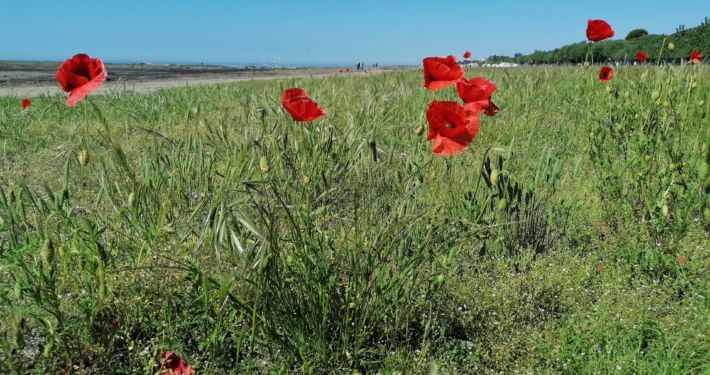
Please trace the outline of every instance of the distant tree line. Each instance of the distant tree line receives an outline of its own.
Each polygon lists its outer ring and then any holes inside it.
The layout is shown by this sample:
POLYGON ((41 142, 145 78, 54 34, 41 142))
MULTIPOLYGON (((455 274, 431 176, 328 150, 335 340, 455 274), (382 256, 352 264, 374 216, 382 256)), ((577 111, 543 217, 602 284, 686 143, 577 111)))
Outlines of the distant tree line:
MULTIPOLYGON (((610 60, 618 61, 627 60, 635 60, 637 52, 641 51, 649 53, 649 59, 657 59, 665 37, 666 43, 673 43, 675 48, 672 52, 664 48, 661 58, 683 58, 688 59, 693 49, 699 50, 706 56, 710 56, 710 23, 707 16, 700 26, 693 28, 687 29, 682 25, 676 29, 676 33, 669 35, 649 34, 645 29, 637 29, 630 32, 624 40, 609 40, 592 44, 591 51, 594 62, 604 62, 610 60)), ((537 50, 531 54, 519 56, 513 60, 518 63, 549 64, 576 64, 584 62, 589 46, 588 40, 573 44, 549 51, 541 51, 537 50)))

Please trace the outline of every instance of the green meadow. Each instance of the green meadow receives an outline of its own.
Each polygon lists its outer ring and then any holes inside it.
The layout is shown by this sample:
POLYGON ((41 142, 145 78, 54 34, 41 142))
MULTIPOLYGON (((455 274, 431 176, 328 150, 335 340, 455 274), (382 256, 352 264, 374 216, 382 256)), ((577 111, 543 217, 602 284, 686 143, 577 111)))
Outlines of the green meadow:
POLYGON ((481 131, 466 150, 449 158, 432 154, 425 112, 432 99, 460 101, 453 87, 434 92, 424 89, 421 69, 361 77, 287 79, 177 88, 144 95, 118 90, 108 95, 92 95, 75 107, 65 107, 65 96, 32 98, 32 106, 22 110, 19 98, 0 98, 0 374, 156 374, 161 352, 171 350, 202 374, 710 374, 710 86, 708 66, 616 66, 612 82, 599 82, 599 67, 468 69, 465 77, 484 76, 498 85, 492 99, 501 109, 495 117, 481 116, 481 131), (295 123, 281 105, 281 94, 290 87, 302 88, 330 114, 310 123, 295 123))

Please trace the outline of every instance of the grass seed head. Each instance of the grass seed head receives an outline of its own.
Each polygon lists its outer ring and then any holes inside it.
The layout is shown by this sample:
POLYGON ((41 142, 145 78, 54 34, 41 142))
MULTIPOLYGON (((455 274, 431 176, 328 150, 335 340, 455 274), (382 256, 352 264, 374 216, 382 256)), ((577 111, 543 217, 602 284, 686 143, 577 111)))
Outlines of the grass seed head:
POLYGON ((87 149, 82 149, 79 154, 78 153, 77 159, 81 166, 84 167, 88 165, 90 161, 90 157, 87 149))
POLYGON ((262 156, 259 161, 259 167, 262 173, 267 173, 270 171, 270 167, 268 159, 264 156, 262 156))

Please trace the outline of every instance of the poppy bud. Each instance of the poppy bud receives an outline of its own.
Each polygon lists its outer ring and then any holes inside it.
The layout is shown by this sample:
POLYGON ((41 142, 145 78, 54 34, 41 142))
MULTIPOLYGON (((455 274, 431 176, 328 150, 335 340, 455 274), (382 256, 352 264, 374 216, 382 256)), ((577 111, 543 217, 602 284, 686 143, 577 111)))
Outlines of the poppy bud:
POLYGON ((590 65, 591 64, 587 61, 585 61, 583 65, 585 67, 583 68, 588 68, 590 65))
POLYGON ((663 216, 667 217, 669 214, 669 209, 667 205, 665 203, 662 207, 662 212, 663 216))
POLYGON ((658 90, 654 90, 651 95, 652 102, 653 101, 655 101, 659 99, 660 97, 660 92, 658 90))
POLYGON ((690 87, 692 88, 690 89, 694 89, 697 88, 698 85, 697 82, 692 82, 690 87))
POLYGON ((692 79, 695 80, 697 79, 697 73, 693 73, 691 76, 692 79))
POLYGON ((286 259, 286 263, 289 264, 289 265, 293 263, 294 259, 295 258, 291 255, 287 255, 286 259))
POLYGON ((265 156, 262 156, 259 161, 259 167, 262 173, 268 173, 270 170, 270 166, 268 160, 265 156))
POLYGON ((706 219, 710 219, 710 208, 706 208, 703 210, 703 214, 705 218, 706 219))
POLYGON ((698 103, 698 106, 703 106, 705 104, 704 100, 700 100, 698 103))
POLYGON ((492 185, 497 186, 499 181, 499 171, 496 169, 491 170, 490 179, 492 185))
POLYGON ((424 127, 422 126, 420 126, 416 128, 415 133, 417 136, 421 136, 424 132, 424 127))
POLYGON ((640 77, 641 81, 645 81, 645 80, 647 76, 647 72, 643 72, 640 77))
POLYGON ((134 192, 132 191, 129 195, 127 201, 129 206, 133 207, 135 205, 135 201, 136 197, 134 192))
POLYGON ((81 166, 83 167, 87 166, 90 160, 88 150, 84 149, 82 149, 78 155, 77 158, 81 166))
POLYGON ((669 51, 673 51, 675 48, 674 44, 672 43, 668 43, 667 48, 669 51))
POLYGON ((303 183, 306 184, 310 183, 311 179, 311 177, 307 175, 303 176, 303 183))
POLYGON ((441 284, 442 283, 445 281, 445 276, 443 274, 439 274, 437 277, 437 282, 441 284))
POLYGON ((677 165, 673 163, 672 162, 669 166, 669 168, 671 171, 675 171, 677 169, 677 165))
POLYGON ((710 167, 707 162, 702 162, 704 163, 701 163, 698 169, 698 176, 699 180, 703 181, 708 176, 708 172, 710 168, 710 167))
POLYGON ((508 207, 508 200, 504 198, 500 200, 499 200, 497 204, 497 207, 498 211, 505 211, 508 207))
POLYGON ((352 309, 356 307, 356 304, 354 302, 350 302, 348 305, 349 308, 352 309))
POLYGON ((668 100, 664 101, 663 102, 663 107, 668 108, 672 105, 671 104, 668 100))

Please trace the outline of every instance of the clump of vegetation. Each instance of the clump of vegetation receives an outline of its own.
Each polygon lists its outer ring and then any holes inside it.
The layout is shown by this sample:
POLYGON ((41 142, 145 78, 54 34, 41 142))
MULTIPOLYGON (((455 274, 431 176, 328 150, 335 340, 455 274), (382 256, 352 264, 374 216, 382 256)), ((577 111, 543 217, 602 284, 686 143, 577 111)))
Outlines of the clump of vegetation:
MULTIPOLYGON (((494 117, 483 117, 478 135, 466 150, 447 159, 434 155, 418 128, 427 126, 423 114, 432 95, 422 87, 421 71, 404 71, 357 80, 348 74, 325 79, 259 81, 170 89, 143 96, 124 91, 92 98, 69 109, 61 97, 37 97, 26 110, 13 98, 0 98, 1 173, 0 178, 0 373, 12 374, 30 371, 86 373, 156 373, 164 349, 180 356, 200 373, 514 373, 707 373, 710 351, 707 343, 710 212, 708 129, 710 70, 701 65, 690 67, 649 66, 616 68, 613 81, 600 85, 596 71, 578 68, 487 69, 483 74, 498 85, 495 101, 501 111, 494 117), (278 101, 285 88, 302 87, 330 114, 310 123, 294 123, 278 101)), ((456 100, 456 93, 445 89, 437 98, 456 100)))
MULTIPOLYGON (((687 29, 678 30, 671 35, 655 34, 649 34, 643 29, 636 29, 631 31, 624 40, 608 40, 592 45, 591 50, 595 62, 605 62, 609 60, 618 61, 636 61, 636 52, 643 51, 649 53, 649 62, 659 59, 677 60, 682 59, 688 60, 693 50, 710 51, 710 24, 704 21, 699 26, 687 29), (675 48, 671 51, 665 49, 662 54, 658 54, 659 49, 668 43, 673 43, 675 48)), ((563 46, 550 51, 536 51, 531 54, 519 56, 514 60, 519 63, 534 64, 580 64, 587 60, 587 53, 589 45, 587 41, 563 46)))

